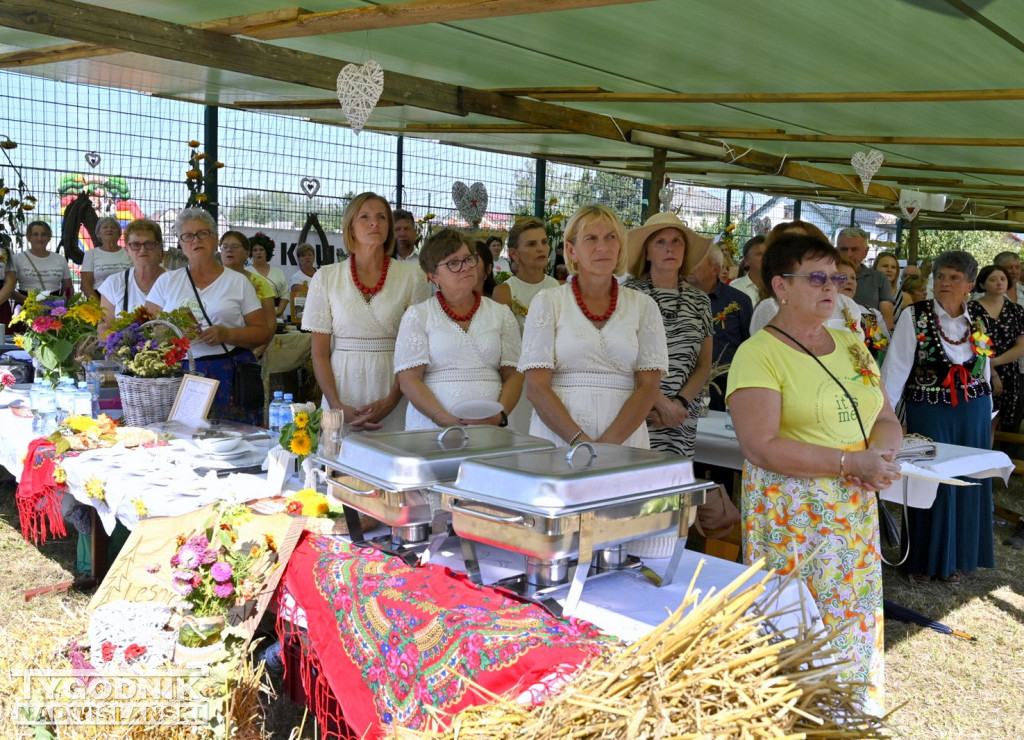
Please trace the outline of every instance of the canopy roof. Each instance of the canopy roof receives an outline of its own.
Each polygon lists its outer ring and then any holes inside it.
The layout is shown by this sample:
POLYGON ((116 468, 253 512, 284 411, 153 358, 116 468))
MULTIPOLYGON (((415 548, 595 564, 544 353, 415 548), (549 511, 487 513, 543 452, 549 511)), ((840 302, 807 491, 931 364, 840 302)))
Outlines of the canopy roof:
POLYGON ((663 165, 672 178, 897 213, 900 188, 948 195, 946 212, 922 214, 923 227, 959 222, 1007 229, 1024 225, 1024 169, 1020 123, 1024 114, 1024 5, 1018 0, 422 0, 306 0, 301 8, 283 8, 273 0, 108 0, 86 3, 69 0, 5 0, 0 6, 0 66, 54 79, 124 88, 205 104, 267 110, 345 125, 333 88, 342 65, 374 58, 385 70, 384 94, 366 127, 497 151, 541 157, 661 180, 663 165), (850 162, 852 154, 873 149, 885 157, 865 194, 850 162))

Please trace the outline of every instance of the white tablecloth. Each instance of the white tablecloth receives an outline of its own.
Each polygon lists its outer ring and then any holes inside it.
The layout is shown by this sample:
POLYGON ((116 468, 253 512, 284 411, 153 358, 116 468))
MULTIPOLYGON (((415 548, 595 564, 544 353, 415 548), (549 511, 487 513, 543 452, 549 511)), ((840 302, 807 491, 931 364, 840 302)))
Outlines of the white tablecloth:
MULTIPOLYGON (((979 449, 939 443, 937 447, 937 455, 934 460, 915 462, 916 467, 935 473, 938 478, 965 477, 983 478, 1000 477, 1006 482, 1015 468, 1007 454, 1000 451, 979 449)), ((731 419, 725 412, 711 411, 707 417, 700 419, 698 424, 695 453, 695 461, 737 470, 742 470, 744 459, 735 433, 731 428, 731 419)), ((917 477, 906 477, 881 493, 884 500, 902 503, 904 483, 906 483, 908 505, 917 508, 930 508, 934 502, 939 482, 917 477)))
POLYGON ((13 414, 9 408, 2 408, 0 412, 0 464, 10 472, 19 482, 23 466, 23 458, 27 450, 28 445, 32 438, 32 419, 18 417, 13 414))

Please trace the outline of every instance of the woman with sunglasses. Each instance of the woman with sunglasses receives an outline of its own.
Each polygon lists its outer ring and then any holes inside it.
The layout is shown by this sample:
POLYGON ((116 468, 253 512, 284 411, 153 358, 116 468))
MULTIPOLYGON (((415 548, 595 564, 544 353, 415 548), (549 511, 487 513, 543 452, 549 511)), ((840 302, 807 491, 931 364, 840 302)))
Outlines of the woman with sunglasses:
POLYGON ((480 258, 463 235, 452 229, 443 229, 427 239, 419 254, 420 266, 438 289, 435 296, 409 308, 403 317, 396 342, 395 369, 401 390, 410 402, 406 412, 406 429, 420 429, 465 424, 488 424, 504 427, 521 394, 523 378, 516 368, 520 351, 520 338, 518 325, 510 309, 483 296, 476 290, 480 258), (482 418, 464 418, 452 412, 462 401, 487 401, 500 403, 500 409, 482 418))
MULTIPOLYGON (((976 259, 965 251, 950 251, 937 256, 932 267, 934 298, 905 306, 895 327, 884 366, 883 385, 893 397, 901 393, 905 406, 908 432, 922 434, 938 442, 985 449, 991 448, 991 423, 992 401, 990 381, 992 342, 985 327, 986 310, 979 302, 968 303, 978 272, 976 259)), ((994 567, 993 497, 990 479, 969 480, 972 484, 968 489, 941 484, 931 509, 909 508, 907 523, 910 551, 905 567, 914 582, 938 580, 954 583, 961 581, 961 574, 982 567, 994 567)))
POLYGON ((125 250, 130 258, 132 267, 109 275, 98 288, 104 318, 99 327, 100 335, 104 333, 117 314, 123 311, 133 311, 146 303, 148 295, 158 277, 166 271, 163 266, 164 250, 162 230, 156 222, 142 218, 131 221, 124 229, 125 250))
POLYGON ((858 334, 824 327, 837 302, 838 251, 824 239, 786 232, 770 245, 763 256, 762 276, 780 308, 768 326, 739 346, 728 377, 727 400, 745 461, 743 473, 744 557, 749 564, 763 557, 767 567, 783 574, 799 570, 816 602, 840 662, 842 679, 865 684, 856 690, 867 711, 881 713, 884 683, 881 557, 875 491, 888 487, 900 474, 894 455, 901 445, 901 428, 880 384, 878 368, 858 334))
POLYGON ((325 266, 312 276, 302 317, 302 329, 312 332, 311 349, 314 372, 323 396, 323 407, 344 410, 346 429, 353 431, 376 430, 401 431, 406 418, 402 395, 394 370, 395 342, 401 320, 408 307, 427 299, 429 292, 422 270, 417 265, 389 258, 395 247, 394 223, 391 207, 381 196, 366 191, 351 200, 343 217, 342 231, 349 257, 346 261, 325 266))

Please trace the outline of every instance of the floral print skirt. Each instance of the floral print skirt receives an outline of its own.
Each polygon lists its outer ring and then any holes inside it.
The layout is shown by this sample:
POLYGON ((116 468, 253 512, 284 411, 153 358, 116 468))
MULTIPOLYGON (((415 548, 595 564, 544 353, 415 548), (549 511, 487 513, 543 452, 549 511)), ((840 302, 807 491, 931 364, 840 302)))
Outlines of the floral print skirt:
POLYGON ((839 674, 845 680, 865 683, 858 693, 866 711, 879 715, 883 713, 884 685, 883 630, 883 596, 876 496, 837 478, 802 479, 785 476, 745 462, 743 473, 744 560, 749 564, 763 557, 767 567, 784 575, 798 569, 815 601, 836 653, 836 661, 849 661, 839 674), (812 560, 809 554, 820 546, 812 560))

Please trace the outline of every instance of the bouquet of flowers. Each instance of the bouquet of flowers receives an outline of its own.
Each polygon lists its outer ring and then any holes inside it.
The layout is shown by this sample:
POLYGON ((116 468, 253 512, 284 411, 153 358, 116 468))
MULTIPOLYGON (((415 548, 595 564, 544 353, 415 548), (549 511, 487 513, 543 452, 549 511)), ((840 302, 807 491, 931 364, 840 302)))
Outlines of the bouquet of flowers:
POLYGON ((75 376, 79 368, 74 356, 75 347, 84 340, 97 336, 97 326, 103 318, 103 313, 96 299, 88 299, 82 294, 75 294, 70 298, 45 296, 40 301, 36 291, 32 291, 26 300, 20 313, 12 319, 11 325, 22 324, 27 328, 13 339, 17 345, 28 352, 44 369, 44 377, 54 386, 62 375, 75 376))
POLYGON ((211 617, 220 617, 220 628, 232 607, 241 607, 258 596, 268 575, 278 566, 277 546, 272 536, 264 535, 261 541, 239 541, 238 526, 251 515, 243 504, 224 507, 212 517, 204 529, 189 536, 178 535, 178 548, 170 560, 173 587, 182 598, 177 607, 187 613, 179 635, 179 642, 187 647, 198 647, 221 639, 220 630, 215 634, 208 633, 198 620, 211 617))
POLYGON ((313 452, 318 449, 321 426, 322 408, 316 408, 313 403, 307 404, 292 404, 293 420, 282 427, 279 442, 283 448, 297 455, 300 461, 313 452))
POLYGON ((183 308, 153 316, 144 306, 133 311, 121 312, 111 326, 111 331, 102 343, 107 359, 113 359, 121 364, 124 369, 124 374, 142 378, 157 378, 179 375, 183 372, 182 363, 187 357, 191 339, 197 336, 199 327, 190 311, 183 308), (181 332, 179 336, 172 327, 176 327, 181 332), (150 323, 157 321, 165 323, 150 323))

